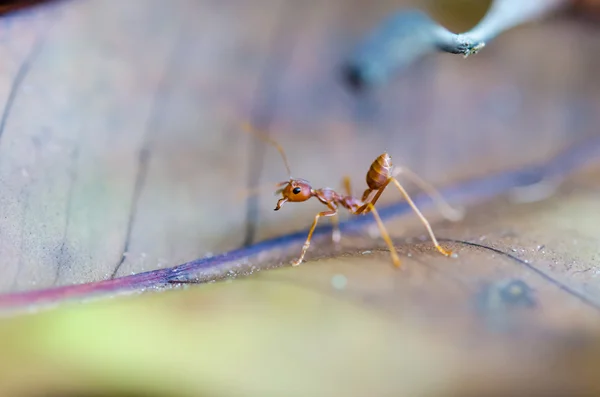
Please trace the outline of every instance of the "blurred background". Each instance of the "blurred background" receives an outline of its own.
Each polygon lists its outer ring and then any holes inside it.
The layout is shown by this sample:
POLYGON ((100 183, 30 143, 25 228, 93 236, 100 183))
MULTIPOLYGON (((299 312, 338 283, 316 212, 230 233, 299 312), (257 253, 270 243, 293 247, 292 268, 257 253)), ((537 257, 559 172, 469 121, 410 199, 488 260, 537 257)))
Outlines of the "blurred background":
MULTIPOLYGON (((600 46, 598 1, 537 1, 536 16, 504 31, 468 58, 437 50, 416 24, 402 44, 390 39, 390 51, 404 51, 409 61, 378 83, 357 91, 347 73, 369 35, 399 11, 418 9, 452 32, 467 32, 485 16, 491 1, 459 0, 392 1, 340 0, 296 2, 289 0, 178 0, 5 2, 0 11, 0 308, 7 313, 0 321, 0 396, 92 395, 322 396, 405 395, 594 395, 599 392, 600 326, 600 200, 600 81, 600 46), (354 194, 361 195, 370 163, 385 150, 397 166, 406 166, 441 189, 455 205, 467 208, 465 220, 448 222, 409 184, 443 245, 458 253, 455 259, 437 254, 418 220, 392 188, 381 197, 382 212, 404 266, 394 269, 385 245, 370 226, 349 222, 337 248, 325 228, 317 235, 302 267, 287 266, 299 253, 314 215, 325 208, 319 202, 291 203, 276 213, 272 185, 289 177, 276 150, 241 130, 242 122, 250 122, 285 147, 293 176, 308 179, 314 186, 341 189, 342 176, 351 176, 354 194), (173 281, 210 280, 207 284, 182 286, 173 281)), ((498 19, 527 15, 517 1, 497 1, 505 6, 498 19)))

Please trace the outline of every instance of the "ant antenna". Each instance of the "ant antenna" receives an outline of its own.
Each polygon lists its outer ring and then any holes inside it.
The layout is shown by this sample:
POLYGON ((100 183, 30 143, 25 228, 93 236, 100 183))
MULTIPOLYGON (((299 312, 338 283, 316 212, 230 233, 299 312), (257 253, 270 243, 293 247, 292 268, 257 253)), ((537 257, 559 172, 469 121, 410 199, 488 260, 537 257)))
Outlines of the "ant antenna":
POLYGON ((291 180, 292 178, 290 169, 284 149, 280 145, 280 144, 268 136, 266 133, 258 131, 251 126, 251 124, 246 122, 242 124, 242 128, 247 132, 252 134, 272 145, 278 150, 282 158, 288 174, 291 180))

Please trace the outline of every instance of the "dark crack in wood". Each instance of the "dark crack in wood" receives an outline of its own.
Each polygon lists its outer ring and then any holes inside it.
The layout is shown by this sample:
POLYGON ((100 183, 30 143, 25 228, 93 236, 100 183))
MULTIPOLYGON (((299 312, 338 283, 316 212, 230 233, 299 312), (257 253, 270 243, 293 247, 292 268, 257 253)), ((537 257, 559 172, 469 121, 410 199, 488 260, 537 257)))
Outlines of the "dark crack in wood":
POLYGON ((126 258, 126 253, 128 252, 133 228, 138 210, 138 204, 147 179, 148 168, 152 147, 153 137, 163 113, 162 108, 168 90, 170 78, 172 77, 177 69, 180 54, 186 40, 185 28, 181 30, 174 41, 173 49, 167 58, 165 69, 157 86, 144 134, 143 141, 139 152, 137 172, 132 196, 126 230, 126 235, 121 256, 112 273, 109 279, 114 279, 117 275, 126 258))
POLYGON ((65 215, 65 224, 61 241, 61 243, 57 251, 56 258, 56 269, 55 278, 53 284, 56 285, 60 279, 64 268, 67 267, 68 262, 67 257, 67 235, 69 230, 71 214, 74 188, 77 182, 78 173, 77 170, 77 166, 79 157, 80 143, 78 140, 76 147, 71 154, 71 162, 69 172, 69 185, 68 192, 65 215))
POLYGON ((43 42, 44 44, 46 34, 40 34, 35 40, 31 50, 21 63, 13 80, 10 88, 7 100, 0 118, 0 140, 2 137, 11 111, 20 88, 31 67, 37 56, 43 47, 43 42))
MULTIPOLYGON (((264 68, 259 78, 257 98, 256 105, 252 112, 252 122, 259 130, 269 133, 269 129, 276 107, 278 95, 278 83, 284 75, 292 53, 294 39, 298 33, 298 24, 290 28, 291 20, 296 20, 297 16, 293 11, 294 9, 292 3, 285 3, 278 24, 273 30, 269 54, 264 68)), ((259 140, 253 139, 249 149, 249 157, 247 185, 250 190, 258 184, 262 173, 263 159, 267 149, 265 143, 259 140)), ((259 217, 259 198, 253 194, 246 202, 245 229, 242 246, 247 247, 254 243, 259 217)))
POLYGON ((534 266, 530 263, 516 256, 493 247, 482 244, 461 240, 447 239, 439 238, 440 241, 452 242, 491 251, 498 254, 509 258, 523 267, 533 272, 548 282, 561 290, 600 312, 600 304, 590 299, 584 294, 577 291, 565 284, 554 278, 550 275, 534 266))

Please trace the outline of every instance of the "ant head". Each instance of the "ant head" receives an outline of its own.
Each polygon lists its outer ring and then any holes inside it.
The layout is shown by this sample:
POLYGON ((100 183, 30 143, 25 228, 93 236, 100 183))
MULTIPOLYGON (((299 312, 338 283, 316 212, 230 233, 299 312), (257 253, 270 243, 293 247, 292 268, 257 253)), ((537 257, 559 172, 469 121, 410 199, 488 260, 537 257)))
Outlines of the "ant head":
POLYGON ((289 181, 283 182, 279 185, 283 187, 277 191, 277 194, 281 193, 282 197, 277 203, 275 210, 279 210, 285 202, 302 202, 307 200, 311 198, 314 194, 309 182, 305 180, 301 179, 290 179, 289 181))
POLYGON ((284 149, 274 140, 264 133, 254 130, 247 122, 243 126, 246 131, 254 134, 261 139, 274 146, 279 152, 283 161, 287 171, 290 176, 288 181, 282 182, 277 185, 280 189, 276 191, 276 194, 281 194, 282 198, 277 203, 275 210, 279 210, 285 202, 302 202, 308 200, 315 194, 311 187, 309 182, 305 180, 291 177, 291 172, 284 149))

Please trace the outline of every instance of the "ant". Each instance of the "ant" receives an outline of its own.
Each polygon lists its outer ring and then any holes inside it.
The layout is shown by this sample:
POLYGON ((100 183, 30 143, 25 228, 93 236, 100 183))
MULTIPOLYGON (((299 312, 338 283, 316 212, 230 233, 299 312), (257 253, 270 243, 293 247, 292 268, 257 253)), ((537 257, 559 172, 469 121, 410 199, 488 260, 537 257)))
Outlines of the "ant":
MULTIPOLYGON (((274 210, 278 212, 286 202, 304 202, 314 197, 329 208, 325 211, 319 212, 315 217, 299 257, 291 263, 293 267, 301 264, 310 245, 312 236, 320 217, 334 217, 338 215, 338 210, 340 206, 355 215, 373 214, 382 236, 389 248, 393 263, 396 267, 400 267, 401 263, 392 241, 375 207, 376 203, 386 188, 390 183, 395 185, 417 215, 425 227, 436 249, 445 256, 451 256, 452 252, 441 247, 436 238, 429 223, 417 207, 405 189, 396 178, 399 174, 403 174, 420 187, 433 199, 443 216, 448 219, 454 221, 462 219, 463 212, 451 207, 434 187, 423 180, 414 173, 406 168, 394 168, 390 157, 386 152, 377 157, 370 167, 366 176, 367 188, 360 199, 352 195, 350 178, 346 176, 343 180, 345 194, 340 194, 330 188, 313 189, 307 180, 292 177, 285 152, 277 142, 266 135, 254 130, 249 123, 244 123, 243 129, 272 145, 279 151, 289 176, 289 180, 276 184, 276 194, 282 194, 274 210)), ((339 243, 341 235, 337 218, 331 218, 335 219, 332 237, 334 243, 339 243)))

